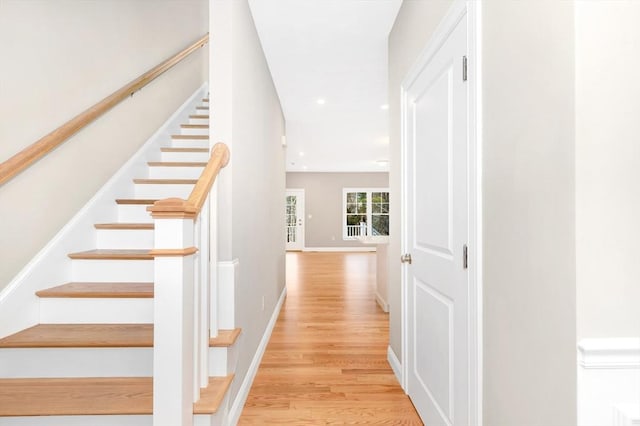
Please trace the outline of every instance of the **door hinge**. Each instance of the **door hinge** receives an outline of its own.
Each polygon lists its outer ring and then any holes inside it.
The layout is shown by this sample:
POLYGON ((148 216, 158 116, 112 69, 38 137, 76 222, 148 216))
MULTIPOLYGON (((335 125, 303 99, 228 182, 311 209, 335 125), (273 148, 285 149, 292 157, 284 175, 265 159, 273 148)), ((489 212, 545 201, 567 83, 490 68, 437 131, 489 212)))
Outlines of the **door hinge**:
POLYGON ((468 64, 467 56, 463 56, 462 63, 462 77, 463 81, 467 81, 468 77, 468 64))
POLYGON ((465 244, 463 247, 463 269, 468 269, 468 246, 465 244))

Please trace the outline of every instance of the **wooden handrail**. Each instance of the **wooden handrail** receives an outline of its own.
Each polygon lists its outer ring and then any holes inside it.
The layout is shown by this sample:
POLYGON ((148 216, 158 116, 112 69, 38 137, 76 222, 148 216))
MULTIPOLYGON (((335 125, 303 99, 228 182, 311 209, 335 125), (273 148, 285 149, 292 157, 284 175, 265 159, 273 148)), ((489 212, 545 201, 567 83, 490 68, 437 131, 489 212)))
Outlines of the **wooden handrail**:
POLYGON ((140 76, 56 129, 2 163, 0 163, 0 185, 14 177, 42 157, 63 143, 72 136, 129 96, 135 93, 198 49, 208 43, 209 39, 208 33, 181 51, 140 76))
POLYGON ((169 198, 157 201, 148 209, 154 218, 196 218, 200 212, 215 180, 218 175, 220 170, 228 164, 230 156, 228 147, 223 143, 219 142, 213 147, 210 159, 194 187, 190 195, 187 200, 176 198, 169 198))

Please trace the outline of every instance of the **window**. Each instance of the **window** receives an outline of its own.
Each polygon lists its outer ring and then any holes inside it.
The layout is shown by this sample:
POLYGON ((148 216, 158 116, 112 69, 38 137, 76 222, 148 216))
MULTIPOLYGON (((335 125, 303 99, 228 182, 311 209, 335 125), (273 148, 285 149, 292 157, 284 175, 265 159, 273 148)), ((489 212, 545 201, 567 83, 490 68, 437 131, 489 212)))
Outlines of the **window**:
POLYGON ((384 236, 389 235, 389 194, 388 189, 377 188, 373 189, 345 188, 343 192, 343 239, 347 240, 351 239, 355 239, 359 236, 372 235, 379 235, 384 236))

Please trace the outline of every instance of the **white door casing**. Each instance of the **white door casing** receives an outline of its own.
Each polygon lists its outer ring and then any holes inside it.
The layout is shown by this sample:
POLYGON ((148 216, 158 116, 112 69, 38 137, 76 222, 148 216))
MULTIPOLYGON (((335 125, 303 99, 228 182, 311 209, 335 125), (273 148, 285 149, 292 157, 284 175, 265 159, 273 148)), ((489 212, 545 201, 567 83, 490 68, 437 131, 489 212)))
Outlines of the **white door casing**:
POLYGON ((412 263, 403 267, 402 292, 403 323, 402 328, 403 351, 402 355, 403 385, 426 425, 456 426, 481 424, 480 401, 480 347, 477 265, 477 175, 475 83, 470 84, 469 61, 475 59, 475 11, 469 14, 468 3, 460 1, 454 4, 441 23, 429 44, 403 82, 402 89, 403 224, 402 229, 402 250, 412 256, 412 263), (466 246, 473 255, 465 260, 466 246))
POLYGON ((286 189, 285 212, 286 250, 300 250, 304 249, 304 237, 305 233, 304 229, 305 201, 304 195, 305 195, 304 189, 286 189))

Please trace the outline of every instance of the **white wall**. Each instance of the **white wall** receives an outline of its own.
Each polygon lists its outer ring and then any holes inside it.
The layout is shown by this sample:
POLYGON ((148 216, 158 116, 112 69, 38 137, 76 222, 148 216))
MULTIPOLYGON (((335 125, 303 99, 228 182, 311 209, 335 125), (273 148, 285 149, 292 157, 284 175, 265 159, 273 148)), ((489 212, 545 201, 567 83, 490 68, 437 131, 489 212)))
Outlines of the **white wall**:
POLYGON ((639 139, 640 131, 640 84, 638 80, 640 41, 640 1, 578 1, 576 6, 576 225, 578 324, 578 338, 617 337, 640 337, 640 287, 638 283, 637 268, 640 263, 638 244, 640 237, 640 143, 639 139))
MULTIPOLYGON (((144 1, 0 0, 0 118, 0 162, 6 159, 205 34, 208 28, 206 0, 187 0, 179 2, 168 0, 144 1)), ((208 56, 204 48, 107 114, 17 177, 0 187, 0 260, 0 289, 4 288, 19 271, 140 146, 206 79, 208 56)))
POLYGON ((222 172, 220 183, 221 215, 219 219, 220 243, 218 257, 223 261, 238 259, 239 263, 236 287, 236 326, 243 328, 238 350, 239 358, 231 391, 231 401, 235 400, 285 283, 285 235, 283 226, 285 191, 285 159, 281 139, 285 130, 283 114, 246 0, 212 0, 212 82, 213 137, 228 144, 231 151, 230 165, 222 172))
POLYGON ((401 253, 400 244, 400 209, 401 203, 400 184, 401 178, 400 171, 400 86, 405 76, 425 46, 436 27, 452 3, 452 0, 417 0, 403 2, 389 37, 389 72, 389 136, 390 142, 389 153, 390 157, 389 174, 390 200, 390 242, 388 248, 388 297, 390 317, 390 345, 397 357, 401 360, 401 308, 400 287, 401 265, 399 261, 401 253))
POLYGON ((574 3, 554 0, 519 1, 505 0, 488 0, 483 3, 483 162, 484 312, 484 425, 489 426, 576 425, 575 185, 574 178, 574 3))

